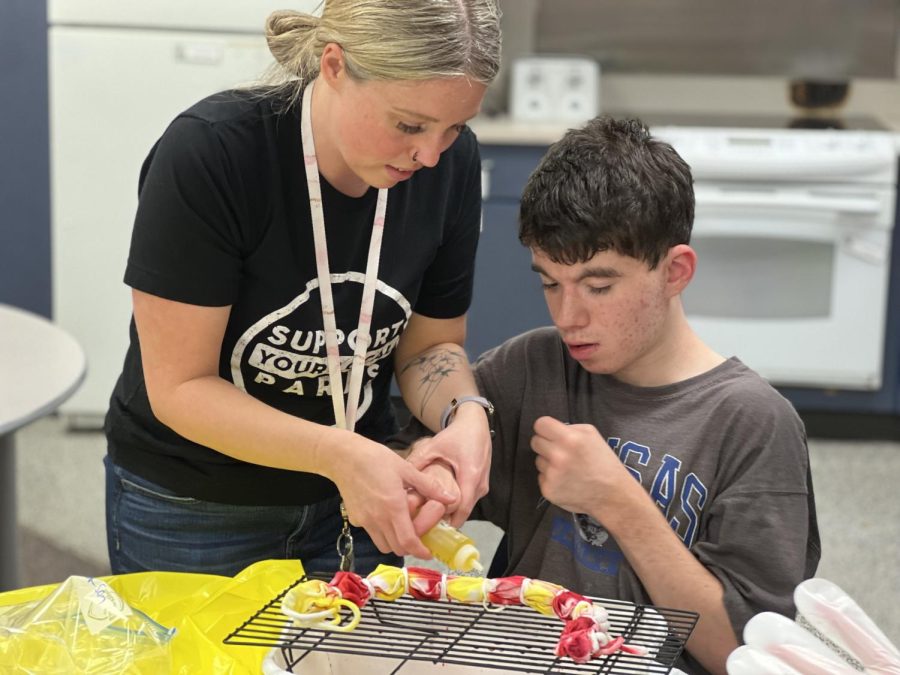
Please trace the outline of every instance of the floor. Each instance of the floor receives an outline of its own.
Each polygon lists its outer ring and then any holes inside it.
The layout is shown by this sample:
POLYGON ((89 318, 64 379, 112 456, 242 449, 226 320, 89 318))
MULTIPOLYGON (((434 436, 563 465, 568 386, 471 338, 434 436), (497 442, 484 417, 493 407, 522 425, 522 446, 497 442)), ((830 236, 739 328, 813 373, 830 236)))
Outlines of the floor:
MULTIPOLYGON (((836 583, 846 590, 896 644, 900 644, 900 611, 895 603, 900 585, 900 500, 897 493, 900 480, 900 443, 894 442, 810 439, 810 449, 823 549, 822 560, 817 574, 836 583)), ((70 432, 59 418, 49 417, 36 422, 17 433, 17 479, 23 582, 27 586, 60 581, 73 574, 98 576, 108 572, 105 543, 103 470, 104 440, 100 432, 70 432)), ((496 545, 496 529, 480 522, 465 527, 488 559, 496 545)))

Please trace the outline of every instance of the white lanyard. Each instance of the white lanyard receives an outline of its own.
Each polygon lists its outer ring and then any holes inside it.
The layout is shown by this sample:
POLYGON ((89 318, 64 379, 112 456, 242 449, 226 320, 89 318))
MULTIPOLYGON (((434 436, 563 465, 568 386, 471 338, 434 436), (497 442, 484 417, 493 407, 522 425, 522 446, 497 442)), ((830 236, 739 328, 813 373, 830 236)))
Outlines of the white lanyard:
POLYGON ((345 411, 339 349, 327 249, 325 225, 318 168, 311 122, 312 93, 314 82, 309 82, 303 94, 301 117, 301 129, 305 168, 313 229, 316 262, 325 334, 325 344, 335 422, 337 426, 352 431, 355 425, 367 349, 371 342, 370 329, 373 311, 388 192, 386 188, 379 189, 370 242, 355 345, 347 390, 347 403, 345 411))

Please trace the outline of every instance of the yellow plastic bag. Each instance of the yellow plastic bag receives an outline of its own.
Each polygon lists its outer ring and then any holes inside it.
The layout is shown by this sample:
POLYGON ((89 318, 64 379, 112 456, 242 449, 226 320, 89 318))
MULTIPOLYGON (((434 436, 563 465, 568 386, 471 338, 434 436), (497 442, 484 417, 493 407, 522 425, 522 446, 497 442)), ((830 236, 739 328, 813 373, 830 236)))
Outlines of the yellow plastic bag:
MULTIPOLYGON (((211 575, 168 572, 146 572, 102 578, 128 606, 143 613, 166 628, 174 628, 176 632, 169 642, 172 675, 258 675, 268 648, 225 645, 223 639, 269 601, 304 574, 298 560, 272 560, 259 562, 245 569, 233 578, 211 575)), ((58 656, 47 652, 53 647, 43 641, 31 640, 24 645, 21 640, 11 638, 0 630, 0 674, 29 675, 48 672, 48 660, 58 656)), ((48 597, 60 584, 22 589, 0 594, 0 623, 18 607, 48 597)), ((127 671, 115 670, 116 675, 124 672, 130 675, 162 675, 157 661, 143 665, 136 661, 127 671)), ((68 670, 73 675, 82 675, 77 671, 68 670)))

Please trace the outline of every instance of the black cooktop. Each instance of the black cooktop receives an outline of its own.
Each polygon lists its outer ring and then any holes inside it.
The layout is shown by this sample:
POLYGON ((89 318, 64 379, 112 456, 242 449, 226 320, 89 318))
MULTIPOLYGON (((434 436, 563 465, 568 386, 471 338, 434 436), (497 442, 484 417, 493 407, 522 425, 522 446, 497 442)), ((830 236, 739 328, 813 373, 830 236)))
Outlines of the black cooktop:
MULTIPOLYGON (((668 126, 772 129, 828 129, 843 130, 888 131, 889 129, 874 117, 864 116, 845 116, 835 117, 750 114, 706 114, 684 113, 649 113, 635 116, 641 118, 649 127, 668 126)), ((610 113, 618 117, 633 116, 627 113, 610 113)))

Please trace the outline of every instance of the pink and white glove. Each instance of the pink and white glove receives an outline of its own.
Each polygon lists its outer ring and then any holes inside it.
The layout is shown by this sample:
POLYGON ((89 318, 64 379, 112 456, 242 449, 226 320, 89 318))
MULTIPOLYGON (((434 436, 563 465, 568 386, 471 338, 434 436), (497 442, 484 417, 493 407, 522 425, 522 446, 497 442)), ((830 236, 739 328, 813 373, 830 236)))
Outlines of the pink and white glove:
MULTIPOLYGON (((727 661, 728 675, 857 675, 860 671, 852 666, 835 651, 812 633, 784 616, 770 612, 764 612, 753 617, 746 625, 743 634, 745 645, 732 652, 727 661)), ((794 598, 797 610, 825 639, 830 641, 862 665, 865 673, 873 675, 900 675, 900 652, 852 598, 835 584, 824 579, 813 578, 803 582, 795 589, 794 598)))

